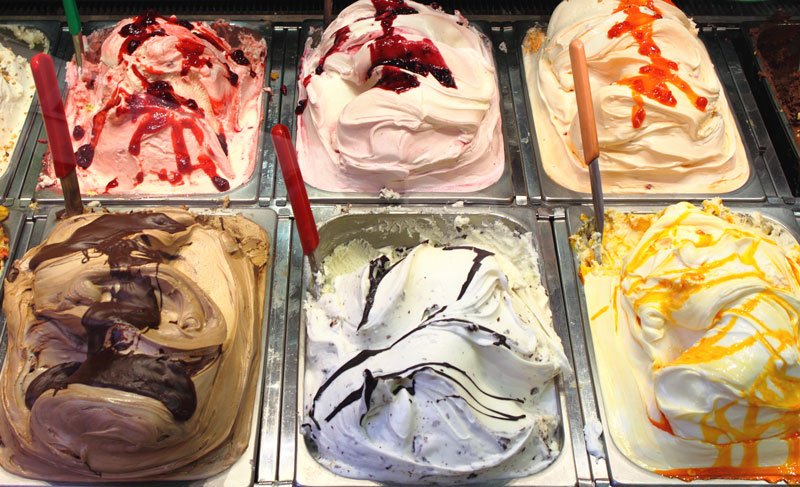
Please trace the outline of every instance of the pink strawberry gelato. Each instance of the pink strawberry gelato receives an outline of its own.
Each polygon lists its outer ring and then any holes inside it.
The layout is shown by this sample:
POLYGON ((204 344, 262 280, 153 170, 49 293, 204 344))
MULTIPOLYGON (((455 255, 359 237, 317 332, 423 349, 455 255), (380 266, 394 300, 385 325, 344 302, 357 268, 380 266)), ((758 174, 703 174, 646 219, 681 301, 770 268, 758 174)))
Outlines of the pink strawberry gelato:
MULTIPOLYGON (((253 175, 261 120, 266 43, 251 32, 220 21, 211 24, 167 18, 149 12, 132 19, 121 20, 115 27, 90 34, 82 71, 72 61, 67 68, 68 94, 66 104, 66 116, 72 135, 82 192, 89 194, 171 195, 226 192, 244 184, 253 175)), ((58 185, 49 155, 45 159, 40 187, 58 185)))

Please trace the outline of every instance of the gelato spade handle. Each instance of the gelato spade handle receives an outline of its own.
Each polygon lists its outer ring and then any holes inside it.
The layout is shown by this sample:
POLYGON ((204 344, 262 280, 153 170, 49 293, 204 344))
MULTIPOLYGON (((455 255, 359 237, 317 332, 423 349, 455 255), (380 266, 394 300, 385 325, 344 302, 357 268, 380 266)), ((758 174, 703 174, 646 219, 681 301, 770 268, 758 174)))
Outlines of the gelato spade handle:
POLYGON ((76 2, 76 0, 63 0, 63 5, 68 26, 68 29, 73 41, 76 63, 78 68, 81 69, 83 62, 84 47, 81 24, 76 2))
POLYGON ((315 220, 312 213, 303 178, 298 163, 296 151, 292 143, 291 135, 288 128, 282 124, 277 124, 271 129, 271 134, 281 171, 283 175, 304 254, 308 256, 312 271, 315 275, 319 271, 315 253, 319 243, 319 237, 315 220))
POLYGON ((576 95, 584 160, 589 170, 593 204, 595 216, 595 230, 602 235, 604 227, 604 210, 603 193, 598 160, 599 156, 599 149, 594 110, 588 73, 588 67, 583 44, 578 38, 570 42, 570 57, 576 95))
POLYGON ((49 147, 52 157, 55 172, 61 181, 67 215, 76 215, 84 213, 76 171, 76 164, 73 146, 52 58, 47 54, 41 53, 36 55, 31 59, 30 64, 48 139, 49 147))
POLYGON ((333 17, 332 0, 324 0, 324 7, 323 22, 325 28, 332 22, 333 17))

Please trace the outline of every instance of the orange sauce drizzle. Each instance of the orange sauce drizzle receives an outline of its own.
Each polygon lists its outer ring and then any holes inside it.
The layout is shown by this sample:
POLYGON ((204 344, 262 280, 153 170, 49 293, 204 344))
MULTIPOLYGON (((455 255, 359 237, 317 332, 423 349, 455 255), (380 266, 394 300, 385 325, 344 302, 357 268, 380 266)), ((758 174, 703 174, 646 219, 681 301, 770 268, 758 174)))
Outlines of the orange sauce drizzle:
POLYGON ((593 320, 597 319, 600 316, 607 311, 608 311, 609 307, 607 304, 606 306, 604 306, 595 313, 590 319, 593 320))
POLYGON ((697 109, 704 112, 708 102, 707 98, 697 95, 687 83, 677 75, 678 64, 662 56, 661 51, 653 38, 653 23, 663 15, 654 5, 654 0, 621 0, 615 12, 625 11, 625 20, 614 25, 608 32, 608 37, 613 39, 629 32, 639 46, 638 53, 649 58, 650 63, 640 68, 638 75, 618 80, 618 84, 629 86, 633 93, 632 124, 634 128, 641 128, 646 116, 642 95, 667 106, 674 107, 678 103, 666 83, 673 85, 685 94, 697 109), (652 13, 642 11, 641 8, 649 9, 652 13))
MULTIPOLYGON (((727 403, 707 413, 699 425, 705 442, 716 447, 719 454, 711 467, 662 470, 656 470, 659 474, 687 481, 705 479, 748 479, 772 482, 800 482, 800 379, 786 373, 786 364, 780 353, 799 344, 800 311, 783 297, 783 293, 792 293, 792 288, 774 284, 759 291, 750 298, 716 314, 708 329, 720 327, 717 332, 703 337, 668 364, 653 364, 654 370, 667 366, 701 364, 723 359, 749 347, 760 346, 766 349, 771 355, 739 403, 727 403), (775 431, 782 431, 788 436, 774 439, 785 442, 788 452, 784 465, 760 466, 758 446, 761 438, 773 436, 775 431), (778 329, 762 321, 753 313, 761 306, 768 306, 775 310, 782 310, 793 325, 790 329, 778 329), (756 333, 734 343, 723 344, 723 340, 742 318, 747 321, 756 333), (746 407, 743 424, 732 425, 727 414, 734 407, 746 407), (759 418, 759 411, 764 405, 783 412, 772 419, 759 418), (735 461, 734 448, 740 454, 735 461)), ((751 277, 770 283, 774 281, 759 265, 756 256, 760 246, 777 246, 774 242, 740 228, 728 227, 717 238, 698 230, 693 238, 684 239, 678 235, 678 228, 691 213, 687 212, 677 218, 674 224, 652 235, 647 242, 640 242, 640 253, 632 255, 622 270, 621 281, 626 278, 629 285, 626 294, 639 293, 643 296, 631 304, 638 318, 638 309, 645 305, 656 305, 669 320, 672 312, 681 309, 692 296, 727 281, 751 277), (655 284, 638 270, 663 248, 677 249, 689 245, 699 248, 714 246, 724 238, 733 238, 744 243, 738 252, 707 261, 693 269, 662 270, 676 258, 675 252, 646 274, 659 273, 664 277, 655 284), (716 277, 713 271, 735 261, 751 270, 716 277)), ((663 412, 658 419, 647 418, 653 426, 674 435, 673 429, 663 412)), ((787 256, 786 261, 792 274, 788 277, 800 281, 799 264, 787 256)), ((615 290, 611 306, 615 313, 615 329, 618 325, 617 289, 615 290)), ((594 317, 606 312, 604 307, 594 317)))

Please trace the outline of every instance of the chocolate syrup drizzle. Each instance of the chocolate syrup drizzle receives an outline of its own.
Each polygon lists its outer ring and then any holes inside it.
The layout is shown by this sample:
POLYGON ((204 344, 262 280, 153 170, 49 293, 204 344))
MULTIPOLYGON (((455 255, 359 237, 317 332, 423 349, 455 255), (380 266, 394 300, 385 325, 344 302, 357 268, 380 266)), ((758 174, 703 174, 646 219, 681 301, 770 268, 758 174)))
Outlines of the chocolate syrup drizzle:
POLYGON ((125 352, 142 332, 159 327, 161 319, 160 288, 158 282, 142 274, 141 267, 153 263, 157 266, 176 257, 153 248, 147 235, 134 235, 145 230, 158 230, 172 234, 185 231, 188 227, 161 213, 131 213, 127 214, 105 214, 78 229, 65 241, 43 246, 30 261, 30 269, 34 271, 45 262, 81 252, 84 256, 83 264, 96 257, 89 252, 96 252, 106 257, 111 279, 105 286, 111 290, 111 300, 91 303, 80 321, 86 333, 86 359, 82 362, 67 362, 52 367, 35 378, 28 387, 25 396, 26 407, 32 408, 38 398, 48 390, 53 390, 54 394, 72 384, 81 384, 130 392, 155 399, 163 403, 177 421, 185 421, 193 415, 197 405, 196 392, 191 377, 219 356, 219 346, 172 354, 162 349, 160 357, 125 352))
MULTIPOLYGON (((447 362, 424 362, 412 365, 402 370, 376 376, 368 367, 363 370, 364 380, 360 386, 352 391, 324 417, 323 421, 329 422, 344 409, 360 400, 364 400, 365 410, 361 417, 362 423, 371 408, 371 396, 380 381, 411 381, 411 386, 402 385, 394 388, 391 394, 396 395, 403 389, 415 396, 415 376, 422 373, 429 373, 438 375, 457 385, 466 392, 466 396, 456 395, 447 397, 462 400, 478 414, 504 421, 518 421, 524 419, 525 415, 515 416, 492 408, 482 403, 470 390, 470 386, 486 396, 497 400, 524 403, 524 398, 506 397, 494 395, 481 388, 467 372, 447 362)), ((309 413, 310 419, 319 430, 320 425, 316 415, 317 403, 328 388, 332 386, 344 373, 362 366, 370 359, 390 350, 398 346, 402 347, 408 339, 428 328, 447 326, 463 327, 468 333, 491 335, 494 339, 493 345, 509 349, 508 336, 470 321, 457 318, 445 318, 433 319, 446 310, 446 306, 428 308, 423 318, 423 322, 387 347, 361 351, 331 374, 315 393, 309 413), (430 309, 437 309, 426 318, 430 309)), ((369 286, 362 320, 359 329, 367 320, 380 284, 393 268, 406 258, 401 259, 391 267, 387 267, 389 260, 385 255, 370 262, 369 273, 369 286)), ((484 259, 494 254, 483 249, 469 246, 453 246, 442 248, 446 251, 471 251, 475 253, 473 264, 462 286, 457 300, 461 299, 480 268, 484 259)))

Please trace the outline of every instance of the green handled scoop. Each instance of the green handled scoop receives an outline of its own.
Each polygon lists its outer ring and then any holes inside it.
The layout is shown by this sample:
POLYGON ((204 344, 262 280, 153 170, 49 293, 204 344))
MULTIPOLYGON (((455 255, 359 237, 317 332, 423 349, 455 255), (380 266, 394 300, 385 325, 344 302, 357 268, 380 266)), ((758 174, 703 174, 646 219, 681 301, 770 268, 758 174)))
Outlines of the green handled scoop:
POLYGON ((69 32, 73 40, 76 60, 76 63, 79 69, 82 67, 83 49, 83 38, 80 19, 76 3, 76 0, 63 0, 63 4, 69 32))

